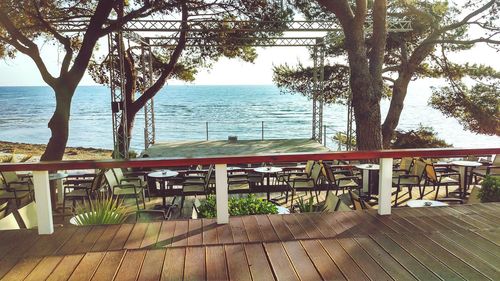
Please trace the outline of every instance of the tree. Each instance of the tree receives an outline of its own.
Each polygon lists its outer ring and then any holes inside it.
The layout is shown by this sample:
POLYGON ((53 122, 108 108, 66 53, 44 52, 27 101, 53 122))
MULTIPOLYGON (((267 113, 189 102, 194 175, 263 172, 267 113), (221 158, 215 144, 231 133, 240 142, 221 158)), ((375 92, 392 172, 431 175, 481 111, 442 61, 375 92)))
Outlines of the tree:
MULTIPOLYGON (((329 42, 327 46, 327 55, 334 57, 346 57, 347 65, 337 62, 325 69, 325 80, 339 79, 335 82, 328 81, 324 96, 326 102, 345 102, 346 94, 346 87, 329 87, 328 85, 343 85, 343 75, 350 75, 350 85, 357 129, 358 149, 367 149, 368 145, 375 149, 379 136, 377 131, 380 126, 380 99, 385 96, 392 98, 390 108, 383 124, 381 133, 384 147, 390 147, 390 143, 402 111, 409 84, 414 79, 425 77, 447 77, 449 72, 439 64, 436 54, 436 47, 441 46, 447 52, 469 49, 475 44, 483 42, 497 44, 498 29, 496 12, 497 6, 496 1, 471 1, 464 4, 462 9, 439 1, 394 1, 387 8, 387 12, 381 11, 384 3, 357 1, 355 5, 347 1, 317 1, 323 6, 315 6, 306 1, 296 0, 295 5, 308 19, 328 17, 328 12, 332 12, 338 19, 343 30, 344 38, 329 42), (387 33, 385 26, 381 26, 387 13, 393 17, 411 20, 413 31, 404 33, 387 33), (373 20, 373 33, 364 37, 365 29, 358 21, 365 20, 368 7, 370 8, 373 20), (469 26, 476 26, 478 36, 471 39, 468 32, 469 26), (370 83, 375 83, 372 91, 365 92, 361 88, 370 87, 370 83), (373 111, 370 116, 364 110, 373 111), (327 70, 336 68, 336 72, 327 70), (381 37, 387 38, 383 43, 381 37), (382 52, 383 60, 379 59, 382 52), (375 124, 375 118, 379 123, 375 124), (360 36, 364 38, 362 42, 360 36)), ((297 91, 307 96, 311 94, 303 90, 312 79, 310 68, 281 66, 276 68, 274 80, 280 86, 292 91, 297 91)))
MULTIPOLYGON (((182 23, 181 31, 173 38, 177 42, 175 46, 159 46, 154 49, 153 55, 154 75, 153 79, 154 83, 150 86, 144 79, 144 75, 139 75, 137 69, 141 69, 141 60, 137 51, 141 50, 136 46, 130 46, 124 54, 125 100, 127 111, 126 118, 121 119, 120 131, 127 125, 127 135, 118 134, 118 148, 122 154, 129 149, 124 146, 130 143, 135 117, 140 110, 158 93, 168 80, 173 77, 181 80, 192 81, 199 68, 210 66, 221 57, 238 58, 248 62, 253 62, 256 57, 255 49, 248 46, 257 41, 266 41, 268 37, 277 36, 285 26, 284 20, 290 20, 291 11, 283 8, 278 2, 260 0, 256 1, 233 0, 231 1, 181 1, 175 10, 182 23), (193 25, 202 26, 195 34, 191 33, 189 40, 187 37, 189 28, 193 25), (137 91, 143 93, 136 98, 137 91)), ((91 63, 90 71, 95 81, 102 84, 114 83, 117 87, 122 82, 118 79, 108 81, 110 66, 113 64, 115 73, 120 73, 119 62, 109 63, 117 58, 107 56, 99 62, 91 63)))
POLYGON ((53 89, 56 101, 56 108, 48 124, 51 131, 51 137, 41 158, 42 161, 62 159, 69 135, 69 121, 72 97, 87 68, 95 46, 100 38, 120 28, 123 24, 132 19, 151 15, 159 10, 166 9, 175 1, 145 0, 126 1, 122 0, 91 0, 87 1, 73 0, 58 1, 52 0, 46 1, 24 0, 6 0, 0 2, 0 57, 14 57, 19 52, 30 57, 36 65, 45 83, 53 89), (50 58, 43 58, 40 53, 39 45, 49 42, 64 48, 64 56, 57 75, 48 71, 47 62, 50 58), (72 34, 62 33, 59 28, 63 23, 70 24, 82 20, 87 23, 82 27, 85 31, 72 34), (116 11, 124 10, 123 17, 116 18, 116 11), (125 1, 129 6, 123 7, 125 1))
POLYGON ((436 136, 436 132, 430 127, 425 127, 420 124, 417 129, 404 131, 405 130, 396 130, 396 131, 391 142, 391 148, 401 149, 406 148, 431 148, 448 147, 452 146, 436 136))

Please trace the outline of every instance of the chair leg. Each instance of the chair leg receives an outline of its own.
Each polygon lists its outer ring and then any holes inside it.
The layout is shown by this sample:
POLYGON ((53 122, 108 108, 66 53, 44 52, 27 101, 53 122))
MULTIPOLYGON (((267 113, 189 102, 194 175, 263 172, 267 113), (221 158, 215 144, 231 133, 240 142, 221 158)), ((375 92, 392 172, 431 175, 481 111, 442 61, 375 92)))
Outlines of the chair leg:
POLYGON ((439 192, 440 186, 439 184, 436 189, 435 196, 434 200, 437 200, 439 192))
POLYGON ((63 209, 63 218, 65 216, 65 212, 66 200, 66 196, 64 196, 63 201, 62 207, 63 209))
POLYGON ((290 192, 286 191, 285 194, 285 204, 289 203, 288 202, 288 193, 290 192))
POLYGON ((291 208, 292 209, 293 209, 294 197, 295 193, 295 189, 292 189, 291 202, 291 206, 290 204, 291 208))
POLYGON ((319 203, 319 197, 317 189, 315 192, 317 203, 319 203))
POLYGON ((446 190, 446 197, 448 198, 449 197, 449 193, 448 184, 445 186, 446 190))
POLYGON ((398 202, 398 197, 400 189, 400 186, 397 186, 395 199, 394 206, 397 207, 398 205, 397 200, 398 202))
POLYGON ((135 198, 137 209, 138 211, 140 209, 139 204, 139 199, 138 201, 139 197, 138 199, 139 196, 136 194, 135 198))
POLYGON ((412 186, 408 186, 409 198, 412 199, 412 189, 413 187, 412 186))

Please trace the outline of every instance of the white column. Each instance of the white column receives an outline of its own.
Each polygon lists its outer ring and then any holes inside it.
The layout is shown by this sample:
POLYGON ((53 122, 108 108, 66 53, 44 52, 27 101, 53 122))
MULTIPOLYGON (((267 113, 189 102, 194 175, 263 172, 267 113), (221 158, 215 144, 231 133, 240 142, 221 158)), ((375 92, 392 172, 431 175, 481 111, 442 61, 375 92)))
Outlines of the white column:
POLYGON ((225 224, 229 222, 228 198, 228 187, 227 168, 227 164, 216 164, 215 167, 216 192, 216 197, 217 219, 217 224, 225 224))
POLYGON ((378 215, 391 215, 391 210, 392 180, 392 176, 393 158, 381 158, 379 161, 380 165, 379 176, 379 186, 378 209, 378 215))
POLYGON ((49 179, 48 171, 33 171, 33 182, 34 186, 35 198, 37 209, 38 233, 41 234, 52 234, 54 231, 52 211, 50 190, 49 179))
POLYGON ((369 175, 370 171, 367 169, 363 169, 362 172, 362 183, 363 189, 362 189, 364 193, 368 193, 369 191, 369 175))

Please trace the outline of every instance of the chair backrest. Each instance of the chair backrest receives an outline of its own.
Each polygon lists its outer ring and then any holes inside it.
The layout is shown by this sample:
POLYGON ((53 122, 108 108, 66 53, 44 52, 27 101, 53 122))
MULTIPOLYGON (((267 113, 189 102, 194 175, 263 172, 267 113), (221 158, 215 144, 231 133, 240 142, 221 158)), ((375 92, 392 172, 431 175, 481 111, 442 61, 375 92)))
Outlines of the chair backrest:
POLYGON ((8 201, 4 202, 4 203, 0 205, 0 219, 6 217, 6 216, 8 209, 8 205, 9 201, 8 201))
POLYGON ((5 172, 0 172, 0 173, 2 176, 4 183, 8 185, 9 184, 12 182, 20 181, 16 173, 15 172, 7 171, 9 172, 3 171, 5 172))
POLYGON ((313 179, 315 184, 317 183, 320 176, 321 172, 323 168, 323 164, 319 163, 317 163, 313 166, 310 177, 313 179))
POLYGON ((305 167, 305 173, 309 176, 310 176, 312 171, 313 167, 316 163, 314 160, 308 160, 305 167))
POLYGON ((1 219, 0 220, 0 230, 11 230, 20 229, 19 225, 13 214, 14 213, 12 213, 1 219))
POLYGON ((216 167, 212 164, 211 164, 208 169, 207 174, 205 176, 205 183, 204 181, 205 187, 205 191, 207 191, 209 190, 210 180, 212 176, 214 171, 214 167, 216 167))
POLYGON ((350 195, 354 210, 358 210, 365 209, 364 204, 364 203, 358 195, 350 190, 348 190, 349 194, 350 195))
POLYGON ((115 174, 112 169, 109 170, 104 173, 104 175, 105 177, 110 189, 113 189, 113 187, 118 185, 117 178, 116 180, 115 174))
POLYGON ((500 166, 500 155, 498 154, 496 154, 493 159, 493 161, 492 161, 494 166, 500 166))
POLYGON ((112 169, 116 178, 117 182, 120 182, 124 177, 124 176, 123 172, 121 168, 114 168, 112 169))
POLYGON ((339 197, 335 195, 334 194, 332 191, 328 191, 327 194, 324 205, 324 211, 327 212, 333 212, 337 211, 338 208, 341 201, 339 197))
POLYGON ((327 164, 323 164, 323 167, 325 175, 326 180, 331 184, 335 184, 335 175, 334 175, 332 167, 327 164))
POLYGON ((27 229, 29 229, 34 228, 38 226, 37 215, 36 204, 34 201, 19 209, 18 208, 18 212, 23 222, 27 229))
POLYGON ((99 170, 93 180, 91 184, 91 190, 92 192, 100 189, 103 183, 104 176, 105 172, 104 168, 103 170, 99 170))
POLYGON ((418 159, 416 160, 415 160, 414 164, 410 170, 410 174, 412 175, 416 175, 420 181, 425 171, 427 164, 423 161, 419 159, 418 159))
POLYGON ((411 157, 404 157, 402 158, 401 159, 401 163, 400 161, 399 169, 409 171, 413 163, 413 158, 411 157))
POLYGON ((425 173, 428 179, 433 182, 437 182, 438 180, 434 165, 431 162, 430 164, 426 164, 425 169, 425 173))

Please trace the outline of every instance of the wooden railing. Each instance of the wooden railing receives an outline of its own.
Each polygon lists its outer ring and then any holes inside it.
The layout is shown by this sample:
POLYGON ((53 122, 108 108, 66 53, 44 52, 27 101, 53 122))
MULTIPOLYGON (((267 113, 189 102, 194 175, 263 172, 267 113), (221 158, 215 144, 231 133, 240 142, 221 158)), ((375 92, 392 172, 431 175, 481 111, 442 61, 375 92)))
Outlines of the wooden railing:
POLYGON ((227 164, 253 164, 258 163, 303 162, 309 160, 378 160, 380 165, 379 176, 379 204, 378 213, 383 216, 391 213, 391 198, 393 158, 410 157, 441 158, 450 158, 470 156, 478 156, 500 154, 500 147, 496 148, 478 148, 470 149, 450 148, 428 149, 406 149, 340 152, 260 155, 213 157, 197 158, 146 158, 126 160, 97 160, 63 161, 28 163, 0 163, 0 171, 33 171, 33 180, 37 205, 37 212, 40 234, 53 234, 52 210, 50 196, 48 171, 63 170, 122 168, 139 168, 170 167, 215 164, 217 208, 217 223, 227 223, 229 219, 228 209, 227 164))

